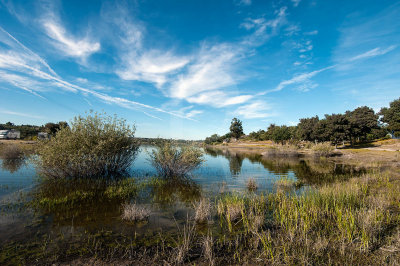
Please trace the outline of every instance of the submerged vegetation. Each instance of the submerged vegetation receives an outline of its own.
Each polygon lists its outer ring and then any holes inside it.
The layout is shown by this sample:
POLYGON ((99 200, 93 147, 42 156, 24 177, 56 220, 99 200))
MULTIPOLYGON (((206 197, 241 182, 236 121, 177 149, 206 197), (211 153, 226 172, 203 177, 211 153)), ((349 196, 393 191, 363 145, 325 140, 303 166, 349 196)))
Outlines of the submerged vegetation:
POLYGON ((71 123, 70 127, 64 127, 59 130, 54 137, 49 140, 42 141, 37 149, 38 157, 36 161, 38 172, 50 178, 111 178, 120 176, 126 174, 138 150, 138 146, 134 138, 135 128, 128 125, 125 120, 119 119, 115 116, 111 117, 104 114, 91 113, 84 117, 76 117, 71 123))

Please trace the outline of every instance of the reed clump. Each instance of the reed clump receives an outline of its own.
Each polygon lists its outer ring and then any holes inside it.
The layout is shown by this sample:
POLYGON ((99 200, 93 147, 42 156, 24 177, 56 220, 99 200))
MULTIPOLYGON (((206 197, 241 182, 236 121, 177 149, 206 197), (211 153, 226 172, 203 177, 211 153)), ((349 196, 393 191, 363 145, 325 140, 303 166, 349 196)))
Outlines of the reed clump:
POLYGON ((146 220, 150 216, 151 212, 150 210, 144 207, 134 203, 135 204, 124 204, 123 206, 123 210, 121 218, 124 220, 134 222, 142 221, 146 220))
POLYGON ((253 178, 249 178, 246 183, 246 188, 247 186, 248 191, 252 192, 257 190, 258 189, 258 185, 255 179, 253 178))
POLYGON ((199 201, 194 204, 195 212, 195 216, 194 218, 196 222, 203 223, 208 222, 211 218, 211 207, 210 200, 207 198, 201 198, 199 201))

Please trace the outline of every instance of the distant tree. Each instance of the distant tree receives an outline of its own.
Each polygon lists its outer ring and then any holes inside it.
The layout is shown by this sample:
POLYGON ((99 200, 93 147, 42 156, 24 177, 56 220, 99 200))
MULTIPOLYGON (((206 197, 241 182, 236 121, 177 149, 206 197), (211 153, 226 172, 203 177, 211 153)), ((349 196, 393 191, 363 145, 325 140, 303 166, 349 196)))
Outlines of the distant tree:
POLYGON ((61 121, 58 123, 59 127, 59 128, 68 127, 69 127, 68 123, 64 121, 61 121))
POLYGON ((273 140, 273 136, 274 132, 277 127, 275 124, 270 124, 268 127, 266 133, 265 131, 265 136, 266 140, 273 140))
POLYGON ((14 123, 10 122, 8 122, 5 124, 5 128, 7 129, 11 129, 15 126, 14 123))
POLYGON ((345 112, 349 120, 350 124, 351 140, 353 144, 356 138, 365 140, 367 136, 373 129, 378 127, 378 115, 376 115, 373 109, 365 106, 354 109, 352 112, 345 112))
POLYGON ((309 141, 313 141, 318 138, 317 137, 316 131, 318 124, 319 120, 318 116, 314 116, 316 117, 306 118, 300 119, 300 123, 298 125, 298 134, 300 139, 309 141))
POLYGON ((249 133, 249 138, 253 140, 260 141, 265 140, 267 139, 266 135, 266 131, 262 130, 258 130, 257 132, 253 132, 249 133))
POLYGON ((379 114, 382 116, 380 120, 382 122, 386 124, 387 124, 386 129, 391 133, 398 137, 400 136, 400 97, 399 99, 392 101, 389 108, 385 108, 387 107, 381 109, 379 114))
POLYGON ((272 133, 272 140, 277 143, 286 144, 284 143, 292 138, 290 128, 284 125, 282 126, 275 126, 272 133))
POLYGON ((206 138, 205 140, 205 144, 212 144, 218 142, 220 142, 221 137, 218 135, 216 134, 215 134, 211 135, 212 136, 206 138))
POLYGON ((236 118, 233 118, 230 126, 230 130, 231 136, 237 139, 244 135, 243 130, 242 123, 243 122, 236 118))
POLYGON ((50 123, 46 123, 44 127, 46 132, 49 134, 54 135, 55 135, 55 134, 59 129, 60 131, 60 125, 58 124, 53 123, 49 122, 50 123))

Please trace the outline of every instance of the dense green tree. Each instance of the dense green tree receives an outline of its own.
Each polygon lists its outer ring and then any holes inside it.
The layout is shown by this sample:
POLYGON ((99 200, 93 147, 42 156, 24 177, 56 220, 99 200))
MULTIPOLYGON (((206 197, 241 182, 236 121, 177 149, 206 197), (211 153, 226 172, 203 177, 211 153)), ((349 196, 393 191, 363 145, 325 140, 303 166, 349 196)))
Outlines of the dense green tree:
POLYGON ((46 132, 49 134, 54 135, 55 135, 55 134, 59 129, 60 131, 60 127, 59 124, 48 122, 50 123, 46 123, 44 127, 46 132))
POLYGON ((249 138, 253 140, 260 141, 266 140, 268 139, 267 136, 266 131, 262 130, 258 130, 257 132, 253 132, 249 133, 249 138))
POLYGON ((330 115, 325 115, 325 117, 327 124, 327 135, 329 136, 327 140, 330 140, 336 147, 338 143, 339 143, 349 139, 350 131, 350 123, 347 116, 343 114, 334 114, 330 115))
POLYGON ((366 106, 356 108, 356 109, 351 112, 347 111, 346 114, 349 120, 350 124, 350 131, 352 144, 356 138, 359 139, 365 140, 367 135, 374 129, 378 127, 378 115, 376 115, 373 109, 366 106))
POLYGON ((399 99, 392 101, 389 108, 382 108, 379 114, 382 115, 380 121, 386 124, 387 124, 386 129, 391 133, 397 137, 400 137, 400 97, 399 99))
POLYGON ((316 131, 318 124, 319 120, 318 116, 314 116, 316 117, 306 118, 300 119, 300 123, 298 125, 298 135, 301 140, 313 141, 318 138, 317 137, 316 131))
POLYGON ((237 139, 244 135, 243 130, 242 121, 236 118, 233 118, 230 126, 230 130, 231 136, 237 139))
POLYGON ((205 140, 205 144, 212 144, 217 142, 221 142, 221 138, 218 134, 215 134, 211 135, 212 136, 206 138, 205 140))
POLYGON ((282 126, 275 126, 273 129, 272 136, 272 140, 277 143, 285 144, 286 141, 290 140, 292 136, 290 127, 284 125, 282 126))

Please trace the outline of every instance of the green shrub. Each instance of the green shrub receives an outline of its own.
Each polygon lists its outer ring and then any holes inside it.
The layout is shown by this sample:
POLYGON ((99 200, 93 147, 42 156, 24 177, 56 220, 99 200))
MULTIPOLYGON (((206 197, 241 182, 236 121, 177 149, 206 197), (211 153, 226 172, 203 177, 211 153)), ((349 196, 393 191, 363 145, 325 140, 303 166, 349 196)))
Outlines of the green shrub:
POLYGON ((325 142, 316 144, 312 147, 312 151, 318 156, 323 156, 328 157, 333 155, 334 153, 335 148, 328 142, 325 142))
POLYGON ((105 114, 91 113, 84 117, 78 116, 71 122, 71 126, 61 128, 51 140, 44 140, 40 142, 38 149, 38 157, 35 161, 38 171, 48 177, 55 178, 111 178, 120 176, 126 174, 138 150, 138 145, 134 138, 135 126, 131 127, 127 125, 125 120, 119 119, 116 116, 112 117, 105 114))
POLYGON ((172 143, 168 141, 162 144, 161 144, 154 149, 150 154, 150 160, 151 164, 155 167, 157 171, 160 176, 169 177, 173 177, 184 176, 189 172, 199 167, 203 161, 202 157, 204 153, 199 149, 192 146, 184 146, 178 147, 172 143))

